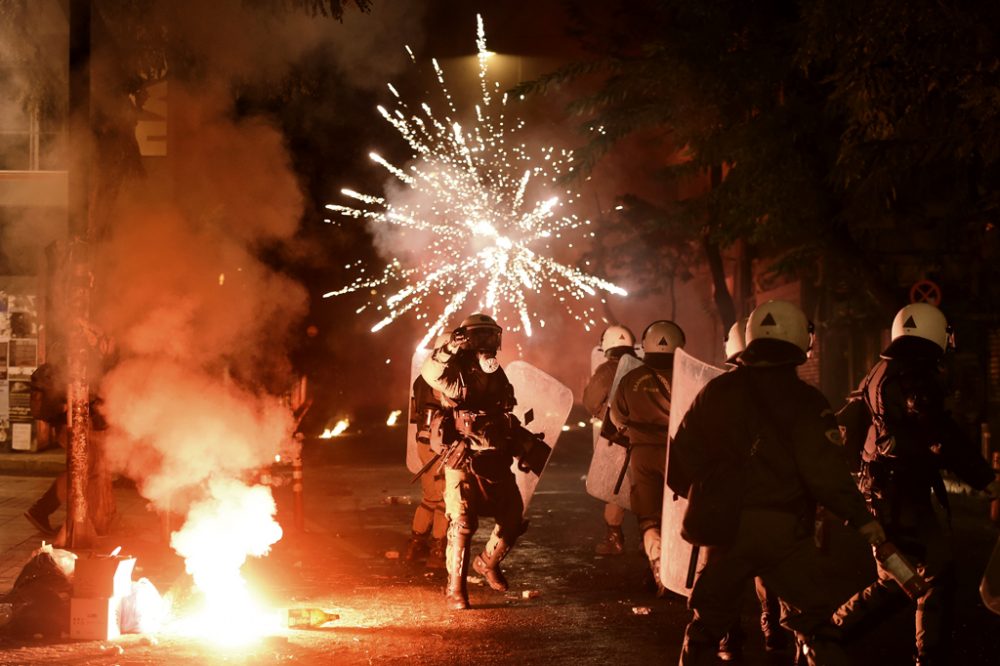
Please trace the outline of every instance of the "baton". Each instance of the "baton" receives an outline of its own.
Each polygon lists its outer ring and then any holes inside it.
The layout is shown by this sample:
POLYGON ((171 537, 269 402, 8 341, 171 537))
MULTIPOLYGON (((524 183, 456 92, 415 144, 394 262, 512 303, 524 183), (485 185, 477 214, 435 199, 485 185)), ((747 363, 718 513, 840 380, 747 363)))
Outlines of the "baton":
POLYGON ((624 461, 616 483, 614 487, 613 494, 618 495, 628 469, 631 455, 631 447, 626 447, 626 453, 624 461))
POLYGON ((442 456, 442 453, 437 453, 415 474, 410 483, 412 484, 419 480, 442 456))
POLYGON ((685 587, 690 590, 693 586, 694 580, 700 555, 700 546, 694 544, 692 547, 687 574, 685 582, 685 587))

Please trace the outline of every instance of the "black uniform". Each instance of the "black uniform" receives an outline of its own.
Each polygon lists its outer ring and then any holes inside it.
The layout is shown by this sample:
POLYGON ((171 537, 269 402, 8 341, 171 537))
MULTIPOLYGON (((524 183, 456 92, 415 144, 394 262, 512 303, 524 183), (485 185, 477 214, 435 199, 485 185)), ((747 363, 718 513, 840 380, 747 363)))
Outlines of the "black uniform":
POLYGON ((858 528, 872 520, 848 472, 833 411, 820 392, 797 377, 793 363, 769 367, 742 367, 711 380, 694 400, 671 445, 667 484, 677 493, 687 497, 692 481, 704 478, 724 460, 737 459, 741 489, 734 494, 740 517, 730 546, 709 549, 709 559, 696 582, 688 603, 694 615, 687 629, 680 664, 711 663, 720 639, 738 621, 739 605, 747 584, 757 575, 791 607, 781 622, 808 643, 815 663, 846 663, 846 658, 835 644, 830 614, 834 604, 820 573, 812 530, 816 501, 858 528))
MULTIPOLYGON (((939 470, 948 469, 974 488, 983 489, 993 480, 993 472, 944 407, 945 390, 938 367, 939 352, 915 338, 909 346, 893 345, 901 350, 877 363, 862 382, 859 393, 871 417, 861 454, 860 486, 876 518, 883 524, 888 539, 916 565, 929 583, 929 590, 915 602, 915 652, 921 664, 947 664, 955 576, 950 530, 934 506, 932 493, 945 513, 949 502, 939 470)), ((876 624, 883 617, 912 603, 879 563, 877 581, 842 605, 834 619, 848 638, 876 624)))

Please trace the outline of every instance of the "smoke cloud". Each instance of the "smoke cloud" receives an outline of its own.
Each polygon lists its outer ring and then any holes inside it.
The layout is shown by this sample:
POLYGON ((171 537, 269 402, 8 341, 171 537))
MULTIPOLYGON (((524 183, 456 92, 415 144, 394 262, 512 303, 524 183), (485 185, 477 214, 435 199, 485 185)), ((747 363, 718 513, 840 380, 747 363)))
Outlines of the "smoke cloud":
MULTIPOLYGON (((104 413, 110 425, 106 456, 113 468, 136 480, 141 493, 159 510, 185 514, 187 520, 171 541, 204 592, 209 581, 225 581, 228 590, 238 587, 239 569, 247 556, 262 556, 281 535, 270 490, 245 484, 246 472, 269 464, 293 428, 286 392, 294 381, 287 351, 308 310, 307 289, 261 259, 263 248, 280 248, 293 242, 306 204, 280 127, 269 117, 236 112, 233 102, 233 84, 265 85, 280 78, 302 58, 324 45, 337 56, 337 66, 354 85, 368 85, 373 74, 369 61, 391 68, 393 63, 375 55, 416 15, 412 3, 390 2, 372 18, 348 11, 344 24, 285 11, 273 13, 252 9, 240 0, 206 3, 190 1, 157 3, 157 17, 167 28, 172 50, 195 63, 176 76, 168 72, 166 158, 146 160, 147 176, 121 183, 114 202, 100 221, 100 238, 92 247, 95 286, 92 298, 92 319, 117 345, 117 356, 100 382, 104 413)), ((121 101, 106 90, 96 91, 95 107, 114 113, 121 101)), ((98 50, 98 59, 116 55, 98 50)), ((96 71, 110 64, 95 60, 96 71)))

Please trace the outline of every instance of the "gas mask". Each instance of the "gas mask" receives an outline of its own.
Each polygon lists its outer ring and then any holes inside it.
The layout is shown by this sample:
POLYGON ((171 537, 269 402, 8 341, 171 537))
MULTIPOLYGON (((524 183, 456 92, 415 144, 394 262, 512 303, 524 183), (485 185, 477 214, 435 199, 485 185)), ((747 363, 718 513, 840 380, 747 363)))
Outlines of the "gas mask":
POLYGON ((498 370, 500 366, 499 362, 496 356, 495 352, 483 351, 477 351, 476 353, 480 368, 484 373, 491 374, 498 370))

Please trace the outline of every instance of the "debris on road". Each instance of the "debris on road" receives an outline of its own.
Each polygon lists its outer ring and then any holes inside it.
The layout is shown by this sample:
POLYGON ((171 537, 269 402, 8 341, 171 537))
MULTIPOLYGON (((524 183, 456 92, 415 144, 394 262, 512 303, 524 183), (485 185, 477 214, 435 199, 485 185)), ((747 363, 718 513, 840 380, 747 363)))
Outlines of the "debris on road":
POLYGON ((634 615, 650 615, 652 611, 651 607, 645 606, 635 606, 631 608, 634 615))
POLYGON ((391 495, 385 497, 382 502, 388 505, 403 504, 407 505, 412 504, 412 498, 409 496, 399 496, 391 495))
POLYGON ((540 596, 540 591, 535 589, 531 589, 529 590, 523 590, 521 595, 523 599, 532 599, 536 598, 540 596))

